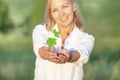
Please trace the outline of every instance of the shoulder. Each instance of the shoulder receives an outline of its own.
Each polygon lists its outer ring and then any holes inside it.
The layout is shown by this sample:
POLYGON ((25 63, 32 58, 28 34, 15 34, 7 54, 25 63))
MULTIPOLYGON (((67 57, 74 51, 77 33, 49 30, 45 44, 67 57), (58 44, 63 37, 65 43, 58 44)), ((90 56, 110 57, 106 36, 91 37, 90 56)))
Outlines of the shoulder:
POLYGON ((44 24, 39 24, 38 26, 37 24, 33 30, 32 34, 35 35, 46 35, 47 34, 46 25, 44 24))
POLYGON ((34 32, 34 30, 38 30, 42 31, 46 30, 46 25, 44 24, 38 24, 38 26, 37 24, 33 30, 34 32))
POLYGON ((89 33, 82 31, 81 32, 81 33, 84 38, 93 39, 94 40, 95 39, 93 35, 89 33))
POLYGON ((76 30, 77 36, 78 34, 80 39, 84 39, 89 40, 89 39, 94 41, 95 39, 93 35, 84 31, 79 30, 81 29, 76 28, 76 30))

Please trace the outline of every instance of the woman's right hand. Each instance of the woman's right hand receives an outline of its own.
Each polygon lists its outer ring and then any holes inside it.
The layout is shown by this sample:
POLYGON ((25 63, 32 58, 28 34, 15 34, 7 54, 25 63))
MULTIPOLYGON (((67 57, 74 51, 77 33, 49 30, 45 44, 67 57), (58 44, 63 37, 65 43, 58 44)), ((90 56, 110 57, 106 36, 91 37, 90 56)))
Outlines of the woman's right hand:
POLYGON ((56 64, 57 60, 57 55, 54 50, 53 48, 49 48, 49 47, 44 46, 40 48, 39 49, 39 53, 42 58, 46 60, 48 60, 52 62, 55 62, 56 64))

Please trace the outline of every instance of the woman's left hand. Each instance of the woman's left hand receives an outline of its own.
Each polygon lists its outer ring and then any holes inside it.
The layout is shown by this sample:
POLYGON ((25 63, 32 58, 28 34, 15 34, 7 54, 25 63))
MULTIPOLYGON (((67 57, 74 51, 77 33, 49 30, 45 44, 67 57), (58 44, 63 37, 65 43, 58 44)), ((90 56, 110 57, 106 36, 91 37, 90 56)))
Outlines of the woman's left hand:
POLYGON ((57 63, 66 63, 68 61, 69 57, 69 53, 67 49, 63 49, 58 53, 60 53, 57 58, 58 59, 57 63), (63 54, 63 55, 62 56, 62 54, 63 54))

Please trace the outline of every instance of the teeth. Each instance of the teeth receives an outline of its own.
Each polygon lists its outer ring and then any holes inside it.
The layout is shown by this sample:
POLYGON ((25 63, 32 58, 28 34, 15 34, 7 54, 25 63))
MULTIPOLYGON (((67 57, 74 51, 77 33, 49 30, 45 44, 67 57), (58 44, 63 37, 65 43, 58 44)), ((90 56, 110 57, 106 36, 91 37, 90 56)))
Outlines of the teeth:
POLYGON ((66 18, 62 18, 61 21, 64 21, 68 18, 64 17, 66 18))

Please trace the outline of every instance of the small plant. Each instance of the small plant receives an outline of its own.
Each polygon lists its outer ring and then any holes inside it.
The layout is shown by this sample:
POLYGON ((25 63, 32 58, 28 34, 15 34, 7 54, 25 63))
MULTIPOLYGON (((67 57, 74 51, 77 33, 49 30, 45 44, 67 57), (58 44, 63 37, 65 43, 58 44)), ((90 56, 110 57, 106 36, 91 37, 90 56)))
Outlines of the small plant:
MULTIPOLYGON (((51 37, 47 39, 47 43, 51 49, 55 44, 56 46, 56 38, 59 38, 60 37, 60 33, 58 32, 54 29, 53 31, 52 31, 55 37, 51 38, 51 37)), ((57 56, 61 55, 66 56, 64 54, 60 53, 57 52, 57 56)))
POLYGON ((60 37, 60 33, 54 29, 53 31, 52 31, 55 37, 51 38, 49 38, 47 39, 47 43, 51 49, 55 44, 56 46, 56 38, 59 38, 60 37))

